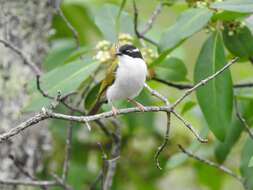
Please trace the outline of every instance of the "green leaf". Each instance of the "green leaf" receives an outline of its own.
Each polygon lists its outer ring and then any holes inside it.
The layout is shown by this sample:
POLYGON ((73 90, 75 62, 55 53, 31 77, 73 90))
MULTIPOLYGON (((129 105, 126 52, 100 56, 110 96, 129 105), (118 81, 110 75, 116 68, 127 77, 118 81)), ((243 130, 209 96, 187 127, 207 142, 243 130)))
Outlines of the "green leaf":
POLYGON ((59 40, 53 40, 52 45, 52 47, 47 56, 45 60, 42 65, 44 71, 49 71, 55 68, 64 64, 64 62, 69 55, 73 52, 75 48, 75 44, 73 40, 66 39, 63 39, 59 40))
POLYGON ((242 27, 244 28, 239 29, 239 31, 234 34, 230 36, 229 33, 229 29, 226 27, 223 33, 224 42, 227 48, 230 52, 236 56, 238 56, 244 58, 248 58, 252 56, 253 56, 253 36, 250 31, 247 27, 242 27))
POLYGON ((249 136, 247 140, 245 143, 241 153, 241 160, 240 167, 241 175, 246 179, 246 183, 245 184, 248 190, 253 188, 253 171, 251 167, 249 167, 249 164, 251 159, 253 155, 253 141, 249 136))
POLYGON ((92 49, 90 49, 87 47, 82 47, 72 52, 64 61, 65 64, 70 63, 83 56, 85 56, 83 55, 87 53, 92 49))
MULTIPOLYGON (((41 88, 45 91, 52 96, 56 96, 58 91, 60 91, 62 95, 71 92, 76 91, 83 81, 87 79, 94 70, 98 67, 99 63, 95 61, 85 62, 79 60, 62 66, 55 69, 45 74, 41 77, 41 88)), ((32 85, 32 91, 31 100, 29 104, 25 109, 25 111, 35 111, 39 110, 43 107, 46 107, 53 101, 43 97, 37 90, 36 88, 35 81, 32 85)))
MULTIPOLYGON (((219 140, 224 141, 227 131, 230 125, 232 112, 233 99, 233 95, 232 82, 230 71, 228 69, 220 75, 214 79, 210 81, 204 86, 197 89, 197 98, 198 102, 210 129, 219 140)), ((212 34, 204 44, 200 53, 195 67, 194 78, 195 84, 213 74, 223 67, 227 62, 225 57, 222 39, 220 33, 216 32, 217 33, 212 34)))
MULTIPOLYGON (((66 2, 64 0, 61 7, 62 11, 69 22, 74 28, 77 31, 80 42, 81 45, 85 45, 88 42, 93 42, 93 38, 91 38, 91 33, 92 35, 100 33, 99 32, 96 26, 92 20, 90 13, 85 4, 86 3, 70 1, 66 2)), ((54 18, 52 23, 53 27, 56 31, 52 38, 54 39, 65 38, 73 38, 73 34, 72 32, 63 20, 58 14, 55 14, 54 18)))
POLYGON ((227 21, 232 21, 236 19, 242 18, 251 15, 248 13, 233 12, 231 11, 225 11, 221 12, 217 12, 214 16, 213 14, 212 21, 214 21, 214 22, 218 20, 227 21))
POLYGON ((215 190, 222 189, 224 178, 224 173, 220 172, 217 172, 217 169, 206 164, 204 164, 200 162, 196 162, 194 166, 195 172, 196 172, 196 176, 198 180, 201 184, 205 185, 205 187, 209 187, 207 189, 211 190, 215 190), (210 177, 211 176, 213 177, 210 177))
MULTIPOLYGON (((234 146, 237 141, 238 141, 241 134, 244 129, 243 124, 238 119, 236 115, 236 113, 233 114, 233 119, 231 125, 231 126, 228 131, 224 142, 223 143, 219 142, 216 147, 215 150, 215 154, 216 158, 219 163, 223 163, 226 159, 231 150, 234 146)), ((253 101, 244 100, 242 101, 238 101, 238 106, 240 109, 239 110, 241 114, 247 121, 249 125, 253 123, 253 111, 252 107, 253 105, 253 101)))
POLYGON ((186 80, 187 70, 182 60, 179 59, 174 57, 170 57, 158 65, 155 66, 155 76, 160 79, 171 81, 184 81, 186 80))
POLYGON ((107 5, 103 5, 100 9, 94 11, 95 23, 102 33, 105 39, 116 43, 119 32, 126 33, 133 35, 134 33, 133 26, 133 20, 129 15, 127 12, 121 11, 120 17, 118 20, 117 18, 120 11, 119 7, 109 4, 105 4, 107 5), (119 23, 116 22, 118 21, 119 23))
POLYGON ((246 25, 250 30, 253 35, 253 15, 251 15, 251 16, 246 19, 245 18, 245 23, 246 25))
POLYGON ((86 110, 90 110, 97 100, 98 93, 100 89, 101 83, 101 82, 97 84, 89 91, 89 92, 86 97, 84 101, 84 106, 86 110))
POLYGON ((206 26, 211 17, 213 13, 209 9, 205 8, 199 8, 197 9, 190 9, 182 13, 177 20, 175 24, 166 30, 162 35, 160 41, 160 46, 161 50, 167 54, 173 49, 178 46, 181 42, 191 36, 195 33, 199 31, 204 27, 206 26))
POLYGON ((211 8, 220 9, 230 11, 246 13, 253 13, 253 1, 251 0, 225 0, 227 1, 213 3, 211 6, 211 8))

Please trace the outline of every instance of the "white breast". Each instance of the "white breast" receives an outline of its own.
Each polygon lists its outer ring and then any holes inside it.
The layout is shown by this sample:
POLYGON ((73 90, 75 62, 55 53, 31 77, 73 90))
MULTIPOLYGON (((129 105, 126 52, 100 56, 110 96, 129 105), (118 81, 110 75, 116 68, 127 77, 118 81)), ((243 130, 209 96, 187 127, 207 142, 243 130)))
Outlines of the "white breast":
POLYGON ((138 58, 133 58, 126 55, 124 55, 119 57, 119 66, 117 70, 115 80, 112 86, 109 87, 106 93, 107 100, 110 102, 116 100, 118 100, 130 98, 134 98, 139 95, 144 85, 144 83, 146 79, 147 72, 147 68, 145 63, 142 59, 138 58))

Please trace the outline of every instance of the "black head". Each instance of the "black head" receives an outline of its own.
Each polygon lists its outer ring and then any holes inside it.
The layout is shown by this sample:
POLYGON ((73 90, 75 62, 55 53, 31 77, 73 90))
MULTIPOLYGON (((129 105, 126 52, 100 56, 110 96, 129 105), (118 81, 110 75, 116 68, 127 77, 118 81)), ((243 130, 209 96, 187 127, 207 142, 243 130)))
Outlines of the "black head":
POLYGON ((134 58, 139 58, 143 59, 142 55, 139 49, 132 45, 131 45, 128 44, 124 45, 119 48, 117 53, 115 54, 119 56, 126 55, 127 55, 134 58))

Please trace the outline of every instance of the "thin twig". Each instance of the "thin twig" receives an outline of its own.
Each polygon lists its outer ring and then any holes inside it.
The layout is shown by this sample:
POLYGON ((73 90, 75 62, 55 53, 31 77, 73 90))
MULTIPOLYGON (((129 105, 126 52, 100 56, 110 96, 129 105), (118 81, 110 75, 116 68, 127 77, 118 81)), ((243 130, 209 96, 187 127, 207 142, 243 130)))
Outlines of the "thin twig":
POLYGON ((253 140, 253 135, 252 131, 251 131, 249 126, 247 122, 243 116, 242 116, 240 112, 238 103, 236 97, 234 98, 235 106, 236 114, 238 119, 239 119, 246 131, 253 140))
POLYGON ((253 87, 253 83, 251 82, 246 83, 236 84, 232 87, 235 88, 248 88, 253 87))
POLYGON ((40 75, 36 75, 36 85, 37 89, 41 94, 42 96, 50 99, 54 99, 56 97, 51 96, 46 92, 42 89, 40 83, 41 83, 40 79, 40 75))
POLYGON ((101 171, 94 181, 93 183, 92 181, 92 185, 91 183, 89 190, 96 190, 97 188, 96 187, 99 182, 102 178, 103 172, 101 171))
POLYGON ((64 188, 64 190, 73 190, 73 188, 67 184, 66 183, 65 181, 55 174, 51 174, 51 175, 55 180, 58 184, 64 188))
POLYGON ((73 122, 70 122, 70 126, 68 126, 67 131, 67 136, 65 146, 65 156, 63 165, 62 180, 65 183, 67 179, 69 167, 69 162, 71 157, 72 145, 72 140, 73 122))
POLYGON ((12 43, 2 39, 0 39, 0 43, 4 44, 5 46, 6 47, 10 49, 16 53, 16 54, 20 56, 24 63, 26 65, 31 68, 31 69, 36 75, 40 75, 41 73, 40 69, 38 68, 36 64, 32 62, 28 56, 17 47, 12 44, 12 43))
POLYGON ((150 87, 147 83, 144 83, 144 86, 151 94, 164 102, 166 106, 169 106, 170 104, 167 98, 166 98, 155 90, 150 87))
POLYGON ((167 112, 167 125, 165 134, 164 141, 161 146, 159 146, 157 151, 155 155, 155 159, 156 165, 158 169, 162 170, 162 169, 159 162, 159 156, 162 151, 163 151, 167 144, 169 139, 169 134, 171 122, 171 113, 169 112, 167 112))
POLYGON ((60 186, 60 184, 59 184, 55 181, 35 181, 25 180, 21 179, 23 180, 7 179, 0 179, 0 184, 9 185, 16 185, 31 186, 60 186))
POLYGON ((148 38, 141 34, 138 30, 138 11, 135 0, 133 0, 134 16, 134 27, 135 33, 137 37, 146 41, 156 46, 157 48, 158 46, 158 44, 154 41, 148 38))
POLYGON ((161 12, 162 11, 162 7, 163 7, 162 3, 159 3, 156 7, 148 21, 144 26, 144 28, 142 32, 141 31, 141 35, 145 35, 153 26, 156 19, 161 12))
POLYGON ((13 156, 15 155, 10 154, 9 157, 12 161, 13 163, 16 167, 16 169, 17 167, 19 171, 27 177, 31 179, 32 180, 38 180, 34 178, 36 177, 33 176, 27 171, 22 167, 24 167, 23 163, 22 163, 13 156))
POLYGON ((15 127, 10 129, 8 132, 1 134, 0 135, 0 143, 1 143, 8 140, 11 137, 16 135, 20 133, 27 128, 40 122, 48 118, 49 118, 46 114, 42 113, 39 113, 34 116, 30 118, 24 122, 15 127))
MULTIPOLYGON (((187 84, 179 84, 168 81, 155 77, 153 77, 152 80, 162 83, 166 85, 180 90, 189 89, 193 87, 195 85, 187 84)), ((249 88, 253 87, 253 82, 247 82, 249 83, 234 84, 233 87, 234 88, 249 88)))
POLYGON ((216 168, 224 173, 225 173, 233 177, 240 182, 244 187, 245 180, 240 176, 239 176, 232 171, 228 168, 222 165, 220 165, 209 160, 205 159, 193 154, 193 153, 190 152, 183 148, 183 146, 179 145, 178 145, 181 151, 190 157, 203 163, 209 166, 216 168))
MULTIPOLYGON (((12 161, 13 163, 19 171, 31 180, 36 181, 40 181, 38 178, 32 175, 24 168, 24 164, 18 160, 18 159, 13 156, 15 155, 10 154, 9 157, 12 161)), ((47 186, 41 186, 41 189, 46 190, 48 189, 47 186)))
MULTIPOLYGON (((52 100, 56 100, 57 102, 62 104, 63 105, 68 109, 73 112, 75 112, 79 113, 83 115, 85 114, 85 112, 81 110, 66 103, 67 98, 73 95, 75 95, 78 93, 74 91, 75 92, 66 93, 65 95, 61 95, 59 91, 58 93, 58 97, 55 97, 50 95, 42 89, 41 85, 40 76, 41 75, 36 75, 36 85, 37 89, 41 94, 44 97, 52 100)), ((56 107, 57 104, 53 106, 54 107, 56 107)))
POLYGON ((120 156, 121 138, 121 128, 118 126, 117 126, 115 131, 113 134, 113 139, 111 151, 111 158, 107 160, 104 160, 104 164, 106 165, 105 169, 106 169, 104 173, 103 174, 103 190, 110 190, 112 185, 113 178, 115 173, 117 164, 117 160, 118 160, 120 156))
POLYGON ((189 84, 179 84, 168 81, 155 77, 153 77, 152 80, 162 83, 166 85, 180 90, 189 89, 193 87, 193 85, 189 84))
POLYGON ((197 132, 191 125, 190 123, 189 123, 177 113, 174 111, 171 112, 176 116, 177 120, 178 119, 191 131, 200 143, 207 143, 208 141, 208 139, 204 139, 201 137, 200 136, 197 132))
POLYGON ((207 78, 202 80, 191 88, 189 89, 178 99, 177 100, 172 106, 171 108, 173 109, 174 108, 180 103, 188 96, 194 91, 200 87, 205 85, 208 82, 216 77, 223 72, 233 64, 240 58, 237 57, 235 58, 230 61, 223 67, 212 75, 208 77, 207 78))
POLYGON ((76 47, 79 48, 80 48, 80 41, 79 36, 77 31, 69 21, 64 14, 61 9, 61 0, 60 1, 56 8, 58 13, 63 20, 67 26, 71 31, 74 38, 76 42, 76 47))
MULTIPOLYGON (((163 169, 160 167, 159 160, 159 156, 160 154, 166 146, 168 142, 169 137, 170 121, 170 113, 167 113, 167 125, 166 132, 163 144, 159 147, 157 152, 155 155, 156 164, 159 169, 163 169)), ((192 126, 187 122, 178 114, 174 111, 176 110, 171 110, 171 111, 186 127, 191 130, 192 133, 194 134, 198 141, 199 141, 202 143, 208 142, 207 141, 207 139, 204 139, 200 137, 200 136, 192 126)), ((145 83, 144 86, 151 94, 164 102, 166 106, 170 106, 170 104, 167 98, 166 98, 158 92, 150 87, 149 85, 145 83)))

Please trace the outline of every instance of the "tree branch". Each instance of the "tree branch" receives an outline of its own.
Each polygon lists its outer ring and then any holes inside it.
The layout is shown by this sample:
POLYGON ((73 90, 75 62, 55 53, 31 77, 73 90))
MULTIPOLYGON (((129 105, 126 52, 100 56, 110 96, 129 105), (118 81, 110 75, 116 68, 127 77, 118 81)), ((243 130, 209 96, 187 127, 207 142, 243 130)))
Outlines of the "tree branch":
POLYGON ((117 164, 117 160, 118 160, 120 156, 121 138, 121 129, 117 125, 116 130, 113 134, 113 139, 111 151, 111 158, 107 160, 105 156, 103 156, 104 164, 102 176, 103 181, 102 182, 102 189, 105 190, 110 190, 112 185, 113 179, 115 172, 117 164))
MULTIPOLYGON (((33 117, 27 120, 16 127, 13 128, 7 132, 0 135, 0 143, 7 140, 8 139, 13 136, 18 134, 22 131, 30 126, 35 124, 41 121, 49 118, 53 118, 72 121, 81 122, 83 123, 93 121, 100 119, 103 119, 113 117, 114 115, 112 111, 102 113, 94 115, 88 116, 78 116, 66 115, 58 113, 55 113, 44 108, 43 107, 42 112, 41 112, 37 114, 33 117)), ((230 66, 236 62, 237 58, 235 58, 227 63, 226 65, 214 74, 201 81, 192 88, 188 90, 173 104, 169 106, 150 106, 144 107, 144 112, 160 112, 158 111, 170 112, 179 104, 189 95, 195 90, 201 86, 205 85, 207 82, 213 79, 220 74, 226 69, 230 66)), ((120 109, 118 114, 120 115, 135 112, 140 112, 139 108, 134 107, 136 108, 130 108, 120 109)))
POLYGON ((216 168, 224 173, 225 173, 233 177, 237 180, 244 186, 245 180, 240 176, 239 176, 232 171, 226 167, 222 165, 220 165, 209 160, 205 159, 193 154, 193 153, 190 152, 183 148, 183 146, 179 145, 178 145, 181 151, 185 154, 192 158, 201 162, 211 167, 212 167, 216 168))
MULTIPOLYGON (((202 139, 200 136, 192 126, 187 122, 178 114, 173 110, 172 110, 169 112, 167 112, 167 124, 166 131, 163 144, 160 146, 159 146, 157 151, 155 155, 155 159, 157 168, 162 169, 159 163, 159 156, 160 154, 166 146, 168 142, 169 138, 169 133, 171 122, 171 118, 170 112, 173 113, 187 128, 191 130, 191 131, 195 136, 201 143, 206 143, 207 141, 207 139, 202 139)), ((158 92, 150 87, 150 86, 145 83, 144 86, 151 94, 159 99, 165 103, 165 105, 169 107, 170 105, 170 104, 167 98, 166 98, 158 92)))
POLYGON ((233 64, 240 58, 237 57, 235 58, 230 61, 223 67, 212 75, 208 77, 207 78, 202 80, 191 88, 186 91, 172 106, 172 110, 174 108, 180 103, 188 96, 194 91, 200 87, 203 86, 209 81, 213 79, 219 75, 223 72, 233 64))
POLYGON ((146 41, 152 44, 157 47, 158 47, 158 44, 154 41, 148 38, 141 34, 138 30, 138 11, 135 0, 133 0, 134 16, 134 27, 135 33, 137 37, 146 41))
POLYGON ((156 7, 152 14, 151 15, 151 16, 145 25, 143 31, 142 30, 141 35, 145 35, 153 26, 155 22, 155 21, 160 13, 161 13, 163 5, 162 3, 159 3, 156 7))
POLYGON ((69 162, 71 157, 72 145, 72 134, 73 129, 72 122, 70 122, 70 126, 68 126, 67 131, 67 136, 65 146, 65 155, 63 167, 62 177, 62 181, 65 183, 67 179, 69 167, 69 162))
POLYGON ((60 186, 60 184, 59 184, 55 181, 36 181, 24 180, 4 179, 0 179, 0 184, 9 185, 16 185, 31 186, 60 186))
POLYGON ((56 9, 58 13, 65 23, 68 28, 69 28, 72 33, 74 40, 75 38, 76 43, 76 47, 79 48, 80 48, 80 41, 79 36, 77 31, 69 21, 64 14, 61 9, 61 0, 60 0, 58 6, 57 4, 56 9))
POLYGON ((234 99, 235 105, 236 115, 237 117, 244 127, 246 131, 249 135, 251 139, 252 138, 253 140, 253 133, 251 131, 249 126, 247 122, 243 117, 240 112, 238 103, 236 98, 235 96, 235 101, 234 99))
MULTIPOLYGON (((162 83, 170 87, 172 87, 180 90, 189 89, 193 87, 195 85, 189 84, 179 84, 168 81, 155 77, 153 77, 152 80, 162 83)), ((234 84, 233 87, 233 88, 237 89, 235 88, 249 88, 253 87, 253 82, 247 82, 249 83, 234 84)))
POLYGON ((157 151, 155 155, 155 160, 157 168, 161 170, 162 169, 159 163, 159 156, 162 151, 163 151, 167 144, 169 139, 169 134, 171 123, 171 113, 169 112, 167 112, 167 125, 165 134, 164 139, 164 141, 161 146, 159 146, 157 151))

